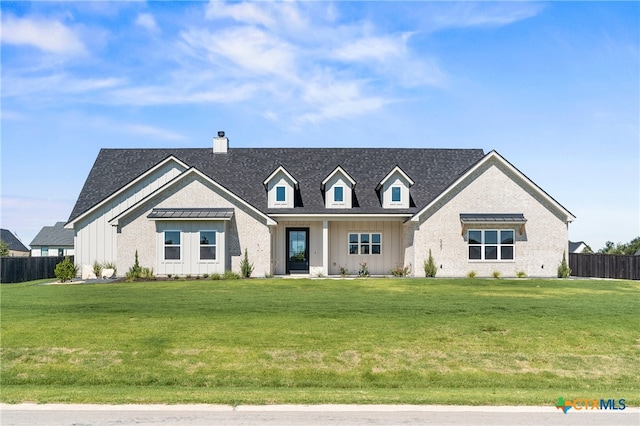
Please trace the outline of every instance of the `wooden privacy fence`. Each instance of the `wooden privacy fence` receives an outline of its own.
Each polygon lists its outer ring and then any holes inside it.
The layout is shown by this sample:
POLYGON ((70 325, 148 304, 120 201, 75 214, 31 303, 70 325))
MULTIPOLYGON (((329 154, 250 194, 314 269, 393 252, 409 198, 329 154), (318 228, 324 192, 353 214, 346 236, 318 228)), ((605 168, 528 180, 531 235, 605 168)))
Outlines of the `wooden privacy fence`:
MULTIPOLYGON (((15 283, 48 278, 55 278, 54 271, 57 264, 64 260, 64 257, 55 256, 57 257, 4 257, 0 258, 0 282, 5 283, 15 283)), ((73 262, 74 257, 70 256, 71 261, 73 262)))
POLYGON ((592 254, 569 253, 569 266, 571 269, 571 276, 582 277, 587 277, 610 278, 621 279, 640 280, 640 256, 628 255, 592 254))

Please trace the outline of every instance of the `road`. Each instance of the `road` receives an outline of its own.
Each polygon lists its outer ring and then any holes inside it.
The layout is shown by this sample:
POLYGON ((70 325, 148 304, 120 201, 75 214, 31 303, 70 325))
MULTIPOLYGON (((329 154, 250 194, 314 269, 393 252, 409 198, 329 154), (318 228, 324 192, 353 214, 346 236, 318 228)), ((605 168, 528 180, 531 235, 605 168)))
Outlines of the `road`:
POLYGON ((297 405, 255 406, 191 405, 108 405, 20 404, 14 405, 0 404, 0 423, 4 426, 23 425, 64 426, 122 426, 126 425, 147 426, 170 425, 235 425, 339 425, 343 426, 360 425, 478 425, 482 426, 509 425, 525 425, 636 426, 640 425, 640 408, 628 408, 623 411, 570 412, 565 415, 554 407, 469 407, 443 406, 372 406, 338 405, 302 406, 297 405))

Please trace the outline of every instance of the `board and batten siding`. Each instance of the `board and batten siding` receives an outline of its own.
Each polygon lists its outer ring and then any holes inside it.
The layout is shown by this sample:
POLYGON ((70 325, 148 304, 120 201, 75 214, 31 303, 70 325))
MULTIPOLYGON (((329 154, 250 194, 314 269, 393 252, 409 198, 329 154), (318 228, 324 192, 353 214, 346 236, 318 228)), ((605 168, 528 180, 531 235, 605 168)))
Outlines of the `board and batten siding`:
MULTIPOLYGON (((76 223, 74 227, 75 237, 75 263, 79 265, 90 265, 96 262, 117 262, 117 229, 109 223, 111 219, 124 211, 184 171, 185 167, 175 162, 168 162, 116 196, 76 223)), ((127 270, 117 264, 118 274, 122 275, 127 270)))

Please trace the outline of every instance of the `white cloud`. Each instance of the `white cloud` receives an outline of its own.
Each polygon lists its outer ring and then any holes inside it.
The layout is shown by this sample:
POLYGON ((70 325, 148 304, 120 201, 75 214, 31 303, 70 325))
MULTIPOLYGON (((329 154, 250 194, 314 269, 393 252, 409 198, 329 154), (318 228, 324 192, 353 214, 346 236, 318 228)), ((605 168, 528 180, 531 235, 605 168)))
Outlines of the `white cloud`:
POLYGON ((15 97, 30 97, 37 96, 42 102, 49 97, 63 95, 68 96, 72 94, 77 95, 87 94, 92 92, 115 88, 124 84, 126 80, 111 77, 99 78, 78 78, 65 73, 54 74, 46 76, 36 77, 29 77, 17 76, 8 73, 3 78, 3 96, 8 98, 15 97))
POLYGON ((147 13, 142 13, 137 16, 135 23, 138 26, 143 28, 152 33, 156 33, 160 30, 154 18, 151 14, 147 13))
POLYGON ((74 55, 86 53, 86 49, 79 35, 71 29, 58 21, 33 18, 16 18, 12 16, 5 16, 3 13, 2 32, 2 43, 21 45, 30 45, 46 52, 61 54, 74 55))
POLYGON ((205 17, 212 20, 230 18, 242 24, 256 25, 271 29, 273 31, 283 28, 302 28, 308 25, 308 21, 302 14, 296 2, 251 2, 229 3, 213 0, 208 3, 206 10, 205 17))
POLYGON ((336 58, 346 61, 367 61, 369 60, 382 61, 403 55, 405 48, 402 38, 385 37, 365 37, 357 39, 337 48, 334 52, 336 58))
POLYGON ((429 30, 433 31, 454 28, 485 27, 498 27, 507 25, 530 18, 537 15, 544 9, 544 5, 539 3, 525 2, 507 2, 487 3, 457 2, 452 8, 446 3, 446 9, 439 8, 425 18, 429 23, 429 30))

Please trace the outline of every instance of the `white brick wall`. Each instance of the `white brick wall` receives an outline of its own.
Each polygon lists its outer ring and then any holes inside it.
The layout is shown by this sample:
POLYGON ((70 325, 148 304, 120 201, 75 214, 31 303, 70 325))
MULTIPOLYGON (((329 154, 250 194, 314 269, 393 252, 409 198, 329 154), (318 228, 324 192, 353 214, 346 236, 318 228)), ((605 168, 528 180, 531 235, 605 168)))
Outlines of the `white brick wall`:
MULTIPOLYGON (((438 268, 438 276, 447 276, 456 277, 465 276, 471 271, 477 272, 478 276, 492 276, 494 271, 499 271, 505 277, 514 276, 521 270, 529 276, 540 276, 549 277, 556 276, 558 266, 568 243, 568 229, 565 216, 538 193, 523 182, 500 162, 494 160, 488 162, 465 180, 450 194, 423 214, 418 224, 418 229, 413 232, 408 227, 407 240, 413 239, 413 252, 416 275, 423 276, 422 264, 428 257, 429 249, 431 249, 438 268), (523 213, 527 221, 523 235, 519 233, 519 224, 511 227, 516 230, 515 261, 483 262, 468 260, 468 249, 467 236, 462 234, 462 227, 459 215, 463 213, 523 213)), ((499 226, 474 226, 473 229, 495 229, 499 226)), ((412 251, 410 247, 404 252, 410 257, 412 251)))

